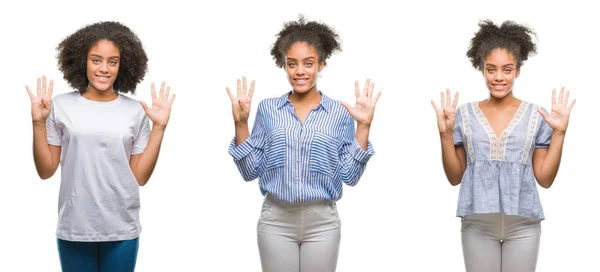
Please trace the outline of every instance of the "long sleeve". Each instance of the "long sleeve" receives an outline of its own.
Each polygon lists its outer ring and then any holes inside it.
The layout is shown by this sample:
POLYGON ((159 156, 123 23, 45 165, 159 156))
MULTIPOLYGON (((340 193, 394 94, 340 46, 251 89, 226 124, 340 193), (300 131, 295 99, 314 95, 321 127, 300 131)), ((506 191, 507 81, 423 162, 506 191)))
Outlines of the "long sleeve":
POLYGON ((231 142, 229 148, 229 153, 233 158, 238 169, 245 181, 251 181, 257 178, 258 176, 264 160, 264 149, 263 151, 265 136, 265 128, 263 122, 263 103, 261 102, 258 106, 256 119, 251 133, 247 139, 239 145, 237 147, 235 137, 231 142))
POLYGON ((341 172, 342 181, 346 184, 352 186, 357 184, 365 169, 368 161, 374 154, 374 150, 370 140, 368 143, 367 151, 362 149, 355 137, 355 128, 354 119, 348 115, 348 120, 345 126, 345 131, 343 137, 343 142, 340 150, 341 172))

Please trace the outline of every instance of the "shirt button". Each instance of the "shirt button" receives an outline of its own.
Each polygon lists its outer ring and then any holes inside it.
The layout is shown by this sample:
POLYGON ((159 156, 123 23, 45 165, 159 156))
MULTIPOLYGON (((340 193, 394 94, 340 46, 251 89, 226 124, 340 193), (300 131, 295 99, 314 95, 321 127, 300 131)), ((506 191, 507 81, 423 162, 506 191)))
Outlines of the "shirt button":
POLYGON ((297 197, 297 200, 301 200, 301 197, 297 197))
POLYGON ((300 161, 298 160, 295 161, 298 163, 300 163, 300 161))
POLYGON ((297 143, 300 144, 300 140, 298 140, 297 143))
POLYGON ((297 181, 300 182, 300 178, 297 178, 297 181))

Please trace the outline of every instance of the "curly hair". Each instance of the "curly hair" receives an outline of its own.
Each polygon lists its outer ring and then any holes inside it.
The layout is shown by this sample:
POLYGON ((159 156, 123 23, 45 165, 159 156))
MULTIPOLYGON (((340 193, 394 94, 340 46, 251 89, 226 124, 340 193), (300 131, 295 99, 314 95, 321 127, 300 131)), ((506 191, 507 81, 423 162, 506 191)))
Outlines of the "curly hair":
POLYGON ((304 16, 300 15, 298 21, 291 21, 284 23, 284 27, 276 36, 277 38, 270 52, 278 67, 281 68, 285 66, 285 54, 292 45, 297 42, 304 42, 316 49, 319 55, 319 61, 326 65, 326 61, 334 52, 341 51, 341 46, 338 33, 328 25, 314 21, 306 22, 304 16))
POLYGON ((517 69, 519 69, 528 58, 536 53, 536 45, 532 38, 536 36, 535 32, 531 29, 525 26, 520 25, 512 21, 505 21, 499 27, 489 20, 484 20, 479 23, 480 29, 471 40, 469 48, 466 55, 477 70, 482 70, 485 58, 495 49, 505 49, 513 55, 517 62, 517 69))
POLYGON ((140 40, 128 27, 118 22, 110 22, 106 21, 88 25, 82 28, 70 35, 60 42, 56 49, 58 53, 57 56, 59 70, 63 73, 63 77, 71 87, 83 93, 88 88, 89 82, 87 75, 87 61, 89 50, 101 40, 107 40, 112 42, 118 48, 120 55, 120 61, 118 75, 113 85, 114 92, 119 92, 126 93, 130 92, 134 95, 137 84, 142 81, 147 70, 147 65, 148 59, 144 49, 140 40))

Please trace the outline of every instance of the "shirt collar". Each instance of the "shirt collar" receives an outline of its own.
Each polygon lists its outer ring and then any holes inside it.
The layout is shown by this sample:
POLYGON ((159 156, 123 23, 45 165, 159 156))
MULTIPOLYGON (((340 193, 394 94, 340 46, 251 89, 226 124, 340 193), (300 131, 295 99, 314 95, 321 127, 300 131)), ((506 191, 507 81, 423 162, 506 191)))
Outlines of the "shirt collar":
MULTIPOLYGON (((319 105, 316 109, 320 107, 322 107, 326 112, 330 112, 334 102, 332 99, 327 96, 321 91, 319 91, 322 97, 319 105)), ((291 103, 288 98, 291 93, 291 91, 286 93, 279 97, 277 104, 277 109, 279 109, 286 105, 286 104, 290 104, 291 106, 291 103)))

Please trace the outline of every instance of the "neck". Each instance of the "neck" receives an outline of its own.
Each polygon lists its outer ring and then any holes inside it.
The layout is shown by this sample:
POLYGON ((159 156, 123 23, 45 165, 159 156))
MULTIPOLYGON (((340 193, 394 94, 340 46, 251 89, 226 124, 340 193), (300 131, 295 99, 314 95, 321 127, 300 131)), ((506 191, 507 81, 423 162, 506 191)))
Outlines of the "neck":
POLYGON ((288 98, 293 104, 319 104, 321 100, 321 95, 317 90, 316 84, 315 86, 308 91, 304 93, 299 93, 295 91, 292 91, 288 98))
POLYGON ((114 92, 114 91, 112 87, 106 90, 102 91, 97 90, 97 89, 92 86, 89 86, 87 90, 83 93, 81 95, 87 99, 95 101, 104 102, 108 102, 113 100, 117 98, 118 94, 114 92))
POLYGON ((491 95, 489 97, 485 102, 492 106, 496 106, 500 107, 507 106, 518 103, 521 101, 515 97, 512 91, 510 93, 505 96, 501 98, 498 98, 491 95))

